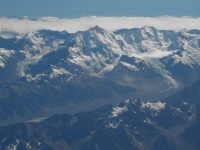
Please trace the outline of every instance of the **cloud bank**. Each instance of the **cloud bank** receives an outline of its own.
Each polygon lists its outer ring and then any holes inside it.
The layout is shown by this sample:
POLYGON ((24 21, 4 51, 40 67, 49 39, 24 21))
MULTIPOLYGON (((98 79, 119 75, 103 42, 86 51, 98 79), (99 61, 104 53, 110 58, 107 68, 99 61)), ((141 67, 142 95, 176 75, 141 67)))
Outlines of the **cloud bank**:
POLYGON ((96 25, 97 25, 107 30, 115 30, 125 28, 139 28, 145 26, 153 26, 159 29, 173 30, 192 29, 200 29, 200 17, 196 18, 188 17, 176 17, 164 16, 152 18, 146 17, 98 17, 93 16, 89 17, 86 17, 70 19, 64 18, 66 19, 61 19, 53 17, 45 17, 34 20, 27 18, 20 19, 14 18, 0 17, 0 31, 1 33, 6 32, 13 32, 17 33, 22 34, 29 32, 33 32, 42 29, 47 29, 61 31, 65 30, 68 32, 73 33, 79 31, 83 31, 88 29, 96 25))

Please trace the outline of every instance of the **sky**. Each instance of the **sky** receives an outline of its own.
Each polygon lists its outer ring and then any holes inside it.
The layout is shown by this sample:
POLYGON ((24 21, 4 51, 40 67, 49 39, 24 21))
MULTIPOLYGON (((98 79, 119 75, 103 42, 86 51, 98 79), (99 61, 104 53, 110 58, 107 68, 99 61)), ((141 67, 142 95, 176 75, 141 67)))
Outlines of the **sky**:
POLYGON ((104 16, 108 17, 112 16, 121 17, 119 16, 138 17, 156 17, 168 15, 169 16, 174 16, 178 17, 182 16, 199 17, 200 15, 200 0, 0 0, 0 16, 3 17, 7 16, 8 17, 21 17, 26 16, 32 18, 37 18, 49 16, 61 18, 78 18, 88 16, 104 16))
POLYGON ((65 30, 68 32, 73 32, 86 30, 96 25, 109 30, 115 30, 123 28, 132 28, 148 26, 153 26, 159 29, 179 30, 186 29, 200 29, 200 0, 0 0, 0 32, 1 36, 5 33, 6 37, 10 33, 24 34, 28 32, 33 32, 42 29, 56 30, 61 31, 65 30))

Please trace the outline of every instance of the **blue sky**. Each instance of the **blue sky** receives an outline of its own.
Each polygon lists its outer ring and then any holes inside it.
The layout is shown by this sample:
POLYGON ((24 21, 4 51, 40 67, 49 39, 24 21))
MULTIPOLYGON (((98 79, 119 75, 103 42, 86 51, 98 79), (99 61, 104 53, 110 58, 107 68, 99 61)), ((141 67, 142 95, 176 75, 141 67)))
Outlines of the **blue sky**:
POLYGON ((93 16, 91 15, 100 16, 132 16, 136 17, 139 16, 152 17, 156 17, 165 15, 174 16, 185 16, 200 17, 200 0, 0 0, 0 16, 11 16, 20 17, 24 16, 33 17, 37 17, 52 16, 62 18, 77 18, 83 16, 93 16))

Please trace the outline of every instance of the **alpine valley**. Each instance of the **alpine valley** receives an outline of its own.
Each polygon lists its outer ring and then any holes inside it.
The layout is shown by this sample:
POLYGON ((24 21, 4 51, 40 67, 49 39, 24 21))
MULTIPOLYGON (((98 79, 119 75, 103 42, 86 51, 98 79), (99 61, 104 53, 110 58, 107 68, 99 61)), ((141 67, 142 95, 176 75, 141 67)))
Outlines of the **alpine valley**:
POLYGON ((200 45, 200 30, 160 30, 154 27, 145 26, 141 28, 123 29, 112 31, 96 26, 84 31, 79 31, 75 33, 69 33, 65 31, 40 30, 23 34, 6 33, 10 36, 0 36, 0 149, 18 149, 22 150, 39 149, 97 150, 177 150, 200 149, 199 141, 200 137, 200 45))

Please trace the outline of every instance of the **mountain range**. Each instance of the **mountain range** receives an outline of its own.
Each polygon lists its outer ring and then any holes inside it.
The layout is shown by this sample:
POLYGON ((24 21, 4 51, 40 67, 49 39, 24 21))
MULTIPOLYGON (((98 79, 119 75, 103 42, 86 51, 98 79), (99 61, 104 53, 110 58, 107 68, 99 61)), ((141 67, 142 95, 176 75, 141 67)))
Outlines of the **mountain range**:
POLYGON ((61 114, 54 115, 48 118, 42 118, 25 122, 14 124, 8 126, 0 127, 0 148, 5 149, 28 150, 33 149, 48 150, 52 149, 79 150, 170 150, 186 150, 190 149, 197 150, 200 148, 199 139, 200 135, 198 131, 200 130, 200 105, 193 105, 195 104, 185 102, 170 104, 161 101, 147 102, 141 99, 135 99, 133 100, 127 100, 123 102, 116 107, 110 105, 106 105, 93 111, 79 113, 75 115, 61 114))
POLYGON ((46 117, 59 112, 66 112, 72 114, 86 110, 91 110, 106 104, 115 104, 126 99, 131 99, 139 97, 150 100, 162 99, 190 85, 200 78, 200 31, 195 29, 193 30, 183 30, 179 31, 171 30, 159 30, 153 27, 146 26, 141 28, 126 29, 122 29, 115 31, 105 30, 98 25, 85 31, 79 31, 75 33, 70 33, 63 31, 40 30, 35 32, 8 37, 0 36, 0 43, 0 117, 1 125, 34 119, 42 116, 46 117))

